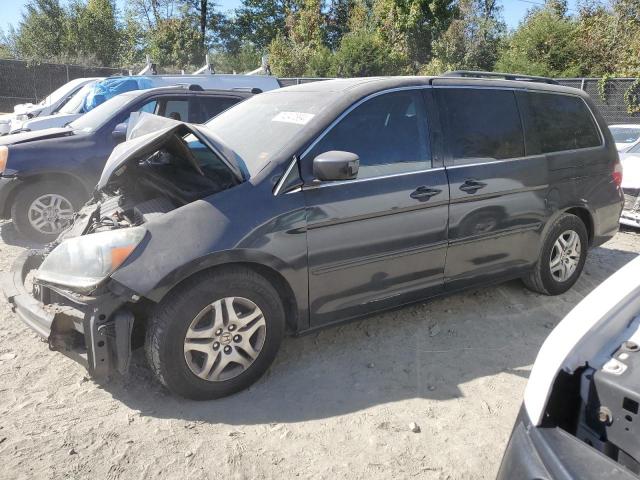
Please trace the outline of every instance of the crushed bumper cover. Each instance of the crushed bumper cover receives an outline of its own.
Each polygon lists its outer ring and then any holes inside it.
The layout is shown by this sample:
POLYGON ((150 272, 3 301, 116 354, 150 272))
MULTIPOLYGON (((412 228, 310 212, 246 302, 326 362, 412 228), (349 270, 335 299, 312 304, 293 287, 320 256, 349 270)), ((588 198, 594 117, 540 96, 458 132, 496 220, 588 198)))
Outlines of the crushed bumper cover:
POLYGON ((521 409, 508 444, 497 476, 497 480, 599 480, 603 479, 620 480, 637 480, 638 477, 594 448, 559 428, 533 427, 525 410, 521 409))
POLYGON ((0 287, 13 310, 24 323, 46 340, 51 350, 58 351, 85 365, 91 375, 97 378, 104 378, 117 371, 123 374, 128 370, 131 353, 131 334, 133 326, 134 316, 126 306, 133 296, 123 288, 110 288, 99 296, 85 297, 68 292, 37 284, 30 293, 25 285, 28 274, 42 263, 44 257, 41 251, 33 250, 24 253, 15 261, 10 273, 0 273, 0 287))

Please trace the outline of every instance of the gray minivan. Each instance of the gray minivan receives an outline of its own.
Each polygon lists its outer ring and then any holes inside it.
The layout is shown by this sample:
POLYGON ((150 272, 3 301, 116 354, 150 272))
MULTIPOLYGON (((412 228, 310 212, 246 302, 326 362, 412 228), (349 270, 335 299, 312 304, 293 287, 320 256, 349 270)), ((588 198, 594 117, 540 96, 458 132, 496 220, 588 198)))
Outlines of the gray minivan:
POLYGON ((247 387, 264 373, 274 358, 285 333, 298 334, 371 313, 478 285, 521 277, 529 288, 544 294, 560 294, 572 286, 582 271, 588 248, 599 245, 615 235, 622 206, 621 173, 615 142, 586 93, 554 84, 551 80, 524 77, 468 78, 465 72, 442 77, 401 77, 342 79, 301 85, 267 92, 234 106, 202 126, 162 119, 166 126, 131 139, 115 149, 107 163, 92 201, 82 209, 73 225, 48 249, 23 256, 3 288, 21 318, 49 341, 50 348, 82 354, 95 377, 127 369, 132 347, 144 345, 151 368, 163 384, 180 395, 200 399, 224 396, 247 387), (35 270, 32 293, 23 284, 30 270, 35 270))

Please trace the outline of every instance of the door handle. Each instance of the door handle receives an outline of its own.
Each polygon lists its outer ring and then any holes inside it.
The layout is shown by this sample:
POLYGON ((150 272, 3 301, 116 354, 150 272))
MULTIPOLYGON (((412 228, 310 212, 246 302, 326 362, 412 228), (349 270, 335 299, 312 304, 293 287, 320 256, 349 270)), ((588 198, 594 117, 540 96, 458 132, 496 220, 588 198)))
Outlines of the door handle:
POLYGON ((439 194, 442 191, 439 189, 430 188, 426 186, 420 186, 414 191, 410 194, 410 197, 415 199, 422 200, 427 200, 434 196, 439 194))
POLYGON ((481 182, 480 182, 476 180, 470 179, 465 181, 459 188, 460 190, 470 194, 476 193, 479 190, 485 187, 488 184, 481 182))

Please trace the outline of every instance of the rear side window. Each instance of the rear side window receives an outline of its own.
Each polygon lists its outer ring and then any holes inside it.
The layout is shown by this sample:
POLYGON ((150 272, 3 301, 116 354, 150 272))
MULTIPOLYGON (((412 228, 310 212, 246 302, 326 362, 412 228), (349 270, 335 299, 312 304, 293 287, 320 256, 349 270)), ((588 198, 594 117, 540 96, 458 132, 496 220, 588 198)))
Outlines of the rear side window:
POLYGON ((514 93, 510 91, 486 89, 457 89, 438 89, 438 94, 440 109, 443 114, 447 141, 454 164, 478 163, 498 159, 518 158, 524 156, 524 139, 521 121, 514 93))
POLYGON ((335 150, 345 151, 357 154, 360 159, 358 178, 369 178, 424 170, 431 167, 431 154, 428 141, 426 112, 421 92, 417 90, 410 90, 383 94, 369 99, 350 112, 319 141, 308 156, 312 159, 324 152, 335 150))
POLYGON ((161 114, 166 117, 176 120, 181 121, 189 121, 189 103, 188 98, 182 98, 178 99, 167 99, 164 105, 164 110, 161 114))
POLYGON ((539 140, 541 153, 546 153, 601 146, 601 139, 591 113, 582 98, 566 95, 543 93, 530 93, 528 94, 529 102, 528 117, 526 123, 535 129, 539 140))
POLYGON ((195 123, 203 123, 209 120, 228 108, 242 100, 241 98, 227 97, 206 97, 202 98, 198 98, 196 101, 200 106, 199 119, 195 123))

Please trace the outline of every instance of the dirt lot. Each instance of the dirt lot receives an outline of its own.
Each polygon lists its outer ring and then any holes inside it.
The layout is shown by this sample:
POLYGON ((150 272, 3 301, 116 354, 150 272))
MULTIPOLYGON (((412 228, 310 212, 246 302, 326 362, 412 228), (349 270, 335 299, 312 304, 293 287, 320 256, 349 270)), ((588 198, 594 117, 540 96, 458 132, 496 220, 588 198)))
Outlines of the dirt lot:
MULTIPOLYGON (((391 312, 298 339, 286 339, 277 360, 266 376, 249 390, 220 401, 201 403, 186 401, 170 395, 154 382, 139 351, 130 376, 101 387, 91 381, 82 367, 52 351, 16 319, 3 299, 0 305, 0 478, 107 478, 233 478, 364 478, 494 479, 537 350, 554 325, 589 291, 640 252, 640 235, 626 230, 602 247, 592 251, 579 284, 563 296, 549 298, 530 293, 518 282, 480 289, 391 312), (414 434, 408 426, 416 422, 422 431, 414 434)), ((6 270, 23 247, 10 223, 0 223, 0 270, 6 270)))

